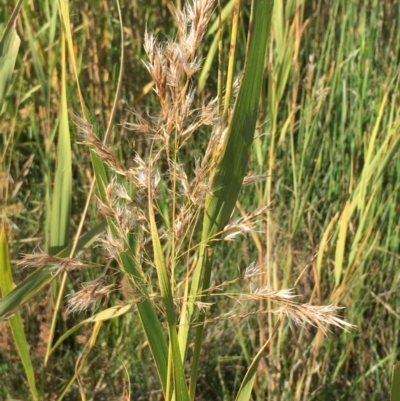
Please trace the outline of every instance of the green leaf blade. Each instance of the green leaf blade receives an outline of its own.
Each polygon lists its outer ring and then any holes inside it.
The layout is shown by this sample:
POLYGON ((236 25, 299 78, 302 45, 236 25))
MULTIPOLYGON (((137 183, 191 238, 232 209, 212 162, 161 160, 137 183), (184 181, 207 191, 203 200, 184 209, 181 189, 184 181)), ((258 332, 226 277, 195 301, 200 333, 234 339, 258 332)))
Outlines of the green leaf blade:
POLYGON ((20 44, 20 39, 16 32, 15 26, 17 17, 22 4, 22 0, 19 0, 10 18, 0 41, 0 111, 1 111, 10 80, 13 73, 18 52, 20 44))
MULTIPOLYGON (((39 400, 39 395, 36 388, 34 371, 25 334, 22 318, 19 312, 18 312, 8 320, 11 328, 16 346, 27 377, 31 393, 35 400, 39 400)), ((13 285, 11 266, 8 245, 5 223, 3 223, 0 235, 0 287, 2 295, 5 296, 12 291, 13 285)))
POLYGON ((273 4, 272 0, 264 0, 260 1, 254 1, 249 31, 248 54, 243 79, 221 155, 212 182, 211 194, 207 197, 203 233, 203 240, 208 239, 224 228, 229 219, 237 200, 246 172, 257 119, 258 105, 261 92, 264 68, 273 4))
POLYGON ((62 76, 61 104, 58 142, 57 151, 57 161, 52 202, 50 241, 50 254, 56 254, 68 245, 69 239, 69 232, 71 208, 72 186, 72 159, 70 130, 68 118, 68 112, 66 88, 66 70, 65 49, 63 49, 62 76))

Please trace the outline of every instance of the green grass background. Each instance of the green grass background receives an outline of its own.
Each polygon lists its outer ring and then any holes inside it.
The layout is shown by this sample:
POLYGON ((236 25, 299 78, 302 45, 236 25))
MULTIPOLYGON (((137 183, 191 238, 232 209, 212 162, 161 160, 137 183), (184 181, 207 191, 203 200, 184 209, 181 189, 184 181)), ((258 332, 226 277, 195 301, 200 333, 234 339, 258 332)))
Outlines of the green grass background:
MULTIPOLYGON (((334 331, 325 338, 314 328, 305 329, 284 324, 263 358, 253 396, 261 400, 380 400, 389 398, 390 372, 398 357, 399 343, 400 186, 399 125, 400 2, 393 1, 332 1, 276 1, 257 134, 248 171, 268 176, 265 182, 242 189, 237 214, 272 201, 272 206, 252 236, 218 250, 212 278, 216 284, 237 276, 239 269, 258 259, 265 272, 264 283, 277 289, 295 287, 301 301, 344 306, 343 316, 358 328, 349 332, 334 331)), ((0 200, 13 232, 9 248, 14 262, 20 253, 31 253, 34 248, 51 249, 51 197, 57 160, 57 136, 62 116, 61 50, 59 18, 56 1, 25 1, 17 25, 21 46, 11 86, 0 114, 2 172, 9 172, 14 183, 0 200)), ((99 132, 104 132, 111 112, 120 65, 120 29, 114 1, 72 2, 70 12, 80 83, 92 122, 99 132)), ((96 401, 121 395, 124 385, 130 386, 133 399, 161 399, 161 389, 136 315, 131 314, 105 323, 83 369, 86 390, 96 401)), ((136 2, 122 2, 125 43, 125 59, 122 94, 110 140, 121 161, 131 163, 135 151, 145 156, 148 144, 122 128, 117 122, 130 120, 129 106, 154 112, 157 106, 143 62, 143 37, 146 27, 163 38, 175 35, 175 26, 165 1, 136 2)), ((233 400, 247 367, 274 323, 271 315, 264 318, 223 319, 207 325, 200 364, 198 400, 233 400)), ((46 288, 22 311, 35 369, 39 377, 51 321, 51 292, 46 288)), ((49 361, 45 383, 48 400, 60 392, 74 372, 74 364, 88 338, 84 328, 61 345, 49 361)), ((76 232, 93 175, 88 149, 77 144, 72 123, 72 194, 70 232, 76 232)), ((1 323, 0 374, 0 398, 30 399, 27 386, 22 385, 23 371, 5 324, 1 323)), ((210 55, 210 62, 197 82, 199 99, 217 94, 217 58, 210 55)), ((241 17, 238 37, 236 74, 243 65, 249 9, 245 3, 241 17)), ((80 111, 72 67, 68 64, 66 93, 70 113, 80 111)), ((186 150, 188 167, 204 149, 208 139, 206 131, 199 133, 186 150)), ((67 283, 67 292, 99 274, 97 269, 71 273, 67 283)), ((85 221, 84 233, 100 222, 94 200, 85 221)), ((219 300, 208 313, 216 318, 233 307, 229 300, 219 300)), ((104 251, 95 245, 85 251, 85 258, 104 264, 104 251)), ((56 337, 79 321, 79 316, 70 316, 57 322, 56 337)), ((198 52, 206 59, 216 34, 211 28, 198 52)), ((9 1, 0 0, 0 24, 6 22, 13 8, 9 1)), ((230 17, 225 24, 223 63, 226 67, 230 17)), ((13 269, 16 284, 28 275, 27 271, 13 269)), ((75 386, 64 398, 70 400, 80 398, 75 386)))

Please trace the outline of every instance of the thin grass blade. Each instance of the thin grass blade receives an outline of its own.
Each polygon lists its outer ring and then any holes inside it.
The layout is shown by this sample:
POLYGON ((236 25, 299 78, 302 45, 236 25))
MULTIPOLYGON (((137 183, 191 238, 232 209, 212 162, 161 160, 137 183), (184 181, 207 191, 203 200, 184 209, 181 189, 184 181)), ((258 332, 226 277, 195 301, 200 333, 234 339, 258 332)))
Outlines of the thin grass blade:
MULTIPOLYGON (((167 268, 164 257, 158 232, 153 208, 154 206, 154 200, 149 193, 148 200, 148 204, 150 225, 154 255, 154 262, 156 267, 160 289, 166 311, 169 335, 172 349, 172 361, 173 368, 176 400, 188 401, 189 397, 181 356, 181 355, 176 328, 176 316, 172 291, 167 268)), ((167 400, 169 400, 171 394, 167 394, 167 400)), ((149 183, 149 188, 151 188, 151 183, 149 183)))
MULTIPOLYGON (((39 395, 36 388, 34 371, 29 351, 29 346, 26 339, 23 323, 20 313, 18 311, 14 316, 10 317, 9 322, 13 335, 16 346, 28 380, 30 390, 34 399, 39 401, 39 395)), ((6 230, 5 223, 3 223, 0 234, 0 288, 2 296, 6 296, 12 289, 14 285, 13 283, 11 267, 6 230)))
POLYGON ((79 97, 82 113, 82 115, 86 115, 86 111, 85 104, 82 93, 80 88, 78 72, 77 65, 74 48, 72 37, 71 25, 69 7, 69 0, 59 0, 58 2, 60 15, 64 26, 64 30, 66 37, 67 44, 72 67, 73 68, 77 86, 77 92, 79 97))
POLYGON ((43 63, 40 57, 37 47, 37 41, 33 35, 31 26, 30 19, 26 14, 25 9, 23 9, 22 13, 28 40, 34 68, 40 84, 41 90, 45 100, 45 104, 48 104, 49 93, 48 82, 43 66, 43 63))
POLYGON ((62 40, 62 63, 61 86, 61 96, 60 119, 57 152, 57 160, 52 203, 50 241, 50 253, 55 254, 67 246, 69 241, 69 233, 71 206, 72 184, 72 169, 71 138, 68 117, 68 112, 66 88, 66 71, 65 40, 62 40))
POLYGON ((13 73, 18 52, 20 44, 20 39, 16 32, 15 25, 22 4, 22 0, 19 0, 16 5, 4 31, 0 41, 0 112, 1 112, 4 100, 8 87, 9 82, 13 73))
POLYGON ((59 345, 63 342, 71 335, 79 329, 82 325, 90 323, 94 323, 98 321, 104 321, 119 317, 129 312, 133 309, 133 305, 126 305, 122 306, 118 305, 106 309, 80 322, 65 332, 59 337, 54 345, 50 351, 50 355, 57 349, 59 345))
POLYGON ((338 287, 342 275, 345 251, 345 247, 347 234, 348 223, 351 216, 350 209, 351 203, 352 202, 348 201, 342 213, 340 221, 340 225, 338 239, 336 248, 335 259, 335 283, 338 287))
POLYGON ((257 354, 252 361, 241 384, 240 388, 236 397, 235 401, 249 401, 251 398, 252 389, 253 387, 257 372, 258 366, 262 356, 266 350, 272 338, 276 333, 280 326, 281 320, 278 320, 270 337, 267 342, 263 345, 257 354))
POLYGON ((235 205, 245 176, 257 120, 259 98, 260 98, 269 30, 273 5, 273 0, 256 0, 253 4, 252 20, 250 24, 248 43, 248 53, 242 83, 235 106, 232 118, 212 181, 211 188, 212 194, 208 195, 206 202, 203 232, 203 239, 209 239, 223 229, 227 223, 235 205))
POLYGON ((10 292, 0 300, 0 319, 9 317, 16 313, 21 306, 28 301, 43 288, 52 281, 54 277, 46 270, 46 267, 42 267, 34 272, 10 292))

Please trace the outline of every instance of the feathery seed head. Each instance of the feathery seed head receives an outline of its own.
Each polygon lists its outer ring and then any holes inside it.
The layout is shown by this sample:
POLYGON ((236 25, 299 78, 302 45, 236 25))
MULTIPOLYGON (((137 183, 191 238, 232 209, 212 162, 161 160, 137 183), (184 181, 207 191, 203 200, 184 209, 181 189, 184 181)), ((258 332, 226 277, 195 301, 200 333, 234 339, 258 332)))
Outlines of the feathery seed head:
POLYGON ((17 262, 18 266, 27 267, 39 268, 47 265, 47 269, 56 274, 66 271, 70 271, 83 268, 88 266, 88 264, 84 263, 77 259, 71 258, 63 258, 57 257, 44 253, 39 253, 35 254, 22 254, 23 258, 17 262))
POLYGON ((331 305, 320 306, 307 304, 298 304, 295 303, 291 304, 284 304, 278 309, 274 311, 275 315, 284 314, 297 325, 303 326, 307 323, 322 330, 326 334, 329 330, 328 326, 331 325, 338 327, 344 330, 357 328, 357 326, 349 323, 337 316, 337 311, 342 308, 331 305))
POLYGON ((84 311, 90 308, 94 311, 98 306, 100 302, 104 297, 108 296, 115 287, 116 285, 112 284, 105 286, 106 278, 102 276, 101 278, 88 282, 82 284, 82 289, 75 293, 67 295, 67 313, 71 313, 80 312, 84 311))
POLYGON ((260 270, 256 262, 254 260, 250 265, 246 267, 244 274, 244 278, 247 279, 249 279, 256 276, 260 273, 260 270))

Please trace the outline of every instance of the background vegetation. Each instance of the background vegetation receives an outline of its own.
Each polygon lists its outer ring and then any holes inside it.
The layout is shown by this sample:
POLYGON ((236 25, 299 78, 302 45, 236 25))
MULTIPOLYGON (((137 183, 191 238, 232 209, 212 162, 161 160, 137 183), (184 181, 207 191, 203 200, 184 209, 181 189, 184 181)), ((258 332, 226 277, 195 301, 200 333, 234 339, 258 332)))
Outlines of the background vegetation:
MULTIPOLYGON (((271 37, 257 131, 248 171, 267 175, 265 180, 243 189, 237 205, 236 216, 270 203, 266 215, 259 219, 257 229, 246 238, 219 247, 211 278, 215 286, 233 279, 254 260, 263 270, 258 286, 268 285, 276 290, 294 288, 302 301, 318 305, 333 304, 345 307, 343 317, 358 327, 346 333, 335 329, 325 338, 320 329, 283 324, 271 342, 259 366, 253 399, 290 400, 388 399, 391 368, 398 358, 399 342, 400 179, 399 124, 400 2, 372 0, 356 1, 291 0, 275 2, 271 37)), ((56 222, 51 210, 55 169, 61 158, 57 138, 63 120, 60 24, 57 2, 44 0, 24 2, 16 28, 22 41, 10 89, 0 117, 2 177, 0 198, 11 234, 10 251, 14 262, 22 252, 30 254, 36 248, 52 250, 51 231, 56 222)), ((70 12, 80 85, 96 131, 105 132, 110 116, 120 68, 121 38, 116 5, 112 0, 72 2, 70 12)), ((95 345, 91 348, 80 376, 89 399, 98 400, 121 396, 129 386, 134 399, 161 399, 162 393, 137 316, 128 314, 103 324, 95 345)), ((274 315, 220 318, 232 309, 232 301, 220 298, 211 308, 201 356, 197 400, 233 400, 247 367, 274 327, 274 315)), ((144 66, 143 36, 146 29, 164 38, 175 36, 176 28, 167 2, 136 2, 121 3, 124 26, 125 60, 121 98, 117 108, 116 121, 132 121, 131 107, 151 115, 157 108, 152 81, 144 66)), ((40 376, 51 326, 53 297, 60 283, 53 283, 21 310, 36 374, 40 376)), ((86 325, 59 346, 48 362, 46 370, 46 399, 53 399, 74 375, 75 364, 92 334, 86 325)), ((29 399, 28 385, 22 385, 23 370, 6 322, 0 322, 0 399, 29 399)), ((87 146, 78 145, 72 123, 72 190, 70 233, 76 233, 94 175, 87 146)), ((217 95, 218 56, 212 52, 219 17, 215 11, 198 52, 206 61, 194 83, 200 100, 217 95)), ((147 156, 148 143, 115 123, 108 141, 123 163, 131 164, 135 155, 147 156)), ((247 4, 243 4, 239 24, 235 74, 243 68, 249 12, 247 4)), ((67 277, 67 293, 78 290, 81 282, 96 279, 104 268, 113 269, 112 261, 105 267, 74 271, 67 277)), ((180 162, 195 169, 195 158, 203 153, 209 138, 206 129, 197 134, 186 149, 186 159, 180 162)), ((69 64, 66 92, 69 113, 80 111, 73 71, 69 64)), ((56 339, 83 318, 80 314, 67 315, 62 307, 55 335, 56 339)), ((84 250, 84 258, 104 266, 106 254, 102 247, 93 245, 84 250)), ((94 200, 89 205, 83 234, 102 222, 94 200)), ((229 14, 224 22, 224 45, 221 57, 223 74, 226 70, 231 19, 229 14)), ((7 21, 14 6, 1 0, 0 21, 7 21)), ((14 268, 14 282, 21 282, 31 271, 14 268)), ((64 399, 79 399, 79 388, 74 385, 64 399)), ((108 307, 120 300, 111 293, 108 307)))

